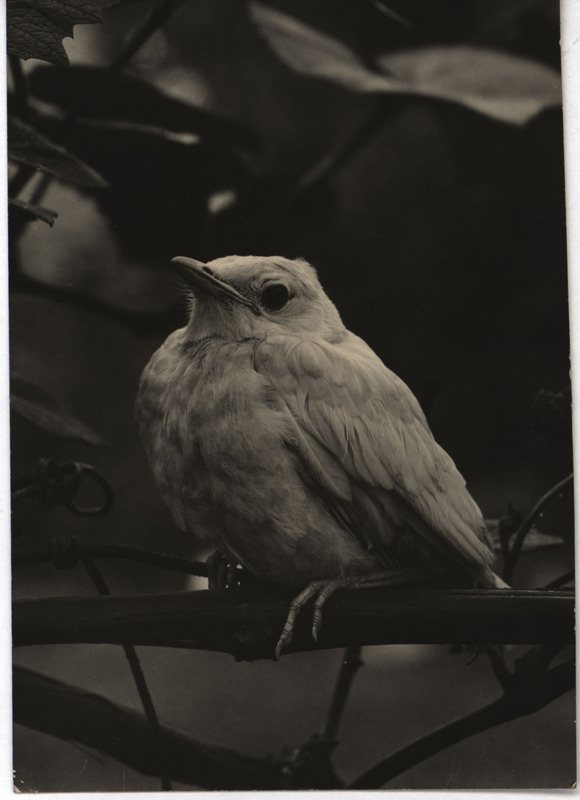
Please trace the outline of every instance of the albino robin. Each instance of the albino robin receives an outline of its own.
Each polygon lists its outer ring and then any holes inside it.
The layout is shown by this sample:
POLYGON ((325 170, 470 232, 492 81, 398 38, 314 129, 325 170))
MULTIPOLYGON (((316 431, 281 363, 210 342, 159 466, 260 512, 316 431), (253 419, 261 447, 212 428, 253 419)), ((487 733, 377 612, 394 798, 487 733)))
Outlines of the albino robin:
POLYGON ((317 638, 324 601, 338 588, 404 583, 446 571, 486 587, 506 586, 492 571, 492 546, 481 514, 451 458, 434 440, 420 406, 410 390, 359 337, 348 331, 319 283, 315 270, 304 261, 275 257, 230 256, 206 264, 180 256, 173 262, 193 294, 189 324, 171 334, 142 372, 137 401, 137 419, 157 485, 179 528, 212 545, 255 575, 302 591, 293 602, 275 653, 290 641, 297 612, 316 594, 312 635, 317 638))

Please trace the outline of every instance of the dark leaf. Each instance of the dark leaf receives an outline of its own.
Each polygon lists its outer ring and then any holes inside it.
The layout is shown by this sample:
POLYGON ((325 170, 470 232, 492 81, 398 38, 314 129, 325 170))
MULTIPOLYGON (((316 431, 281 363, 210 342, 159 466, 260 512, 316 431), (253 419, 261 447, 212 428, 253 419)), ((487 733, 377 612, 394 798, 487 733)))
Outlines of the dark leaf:
POLYGON ((375 70, 369 69, 353 51, 335 39, 308 26, 296 19, 273 9, 256 3, 251 5, 251 14, 260 31, 280 59, 298 73, 327 80, 358 93, 391 94, 410 94, 454 102, 495 119, 518 125, 524 124, 545 109, 561 105, 561 83, 559 74, 551 68, 528 59, 480 47, 462 46, 434 46, 388 53, 378 59, 375 70))
POLYGON ((103 21, 102 10, 117 4, 120 0, 7 0, 6 12, 7 38, 8 53, 24 59, 37 58, 57 64, 67 65, 69 61, 62 43, 63 38, 73 36, 73 26, 79 24, 98 23, 103 21))
POLYGON ((52 176, 63 182, 87 188, 104 188, 107 184, 99 174, 78 158, 40 133, 36 129, 14 117, 9 117, 8 122, 8 159, 10 163, 27 165, 41 172, 52 176))
MULTIPOLYGON (((246 172, 235 148, 257 146, 255 134, 244 127, 172 98, 143 81, 124 76, 115 76, 102 92, 95 92, 85 109, 83 102, 100 71, 88 67, 64 69, 41 66, 30 75, 30 89, 34 97, 62 108, 66 113, 79 115, 67 127, 67 148, 96 168, 110 184, 112 191, 99 195, 98 202, 112 222, 119 241, 128 254, 164 262, 178 251, 201 253, 214 225, 213 209, 224 196, 233 204, 245 184, 246 172)), ((61 134, 59 120, 46 117, 36 119, 35 123, 49 138, 60 139, 61 134)))
POLYGON ((56 218, 58 217, 58 213, 42 207, 36 206, 21 200, 9 198, 9 215, 19 217, 25 221, 33 221, 38 219, 46 223, 52 227, 56 218))
POLYGON ((13 373, 10 378, 11 388, 11 409, 39 428, 64 438, 78 439, 93 445, 99 445, 104 443, 104 439, 87 425, 72 414, 48 391, 34 382, 13 373))
POLYGON ((138 124, 150 125, 176 132, 196 133, 219 143, 256 148, 260 142, 255 133, 238 122, 220 117, 208 111, 173 98, 150 84, 131 76, 120 74, 108 81, 106 91, 91 93, 92 88, 101 74, 101 70, 87 66, 74 66, 66 69, 41 66, 29 75, 29 87, 32 95, 44 101, 58 106, 64 110, 84 118, 89 117, 94 120, 127 121, 138 124))
MULTIPOLYGON (((69 146, 82 159, 93 164, 110 184, 112 191, 100 193, 97 199, 102 210, 112 221, 117 237, 127 253, 159 262, 169 260, 177 251, 200 252, 212 223, 211 198, 222 192, 231 192, 235 195, 244 183, 245 173, 239 159, 229 150, 195 134, 165 130, 158 126, 137 124, 126 121, 105 121, 81 119, 73 126, 69 146)), ((45 120, 43 124, 48 128, 53 122, 45 120)))

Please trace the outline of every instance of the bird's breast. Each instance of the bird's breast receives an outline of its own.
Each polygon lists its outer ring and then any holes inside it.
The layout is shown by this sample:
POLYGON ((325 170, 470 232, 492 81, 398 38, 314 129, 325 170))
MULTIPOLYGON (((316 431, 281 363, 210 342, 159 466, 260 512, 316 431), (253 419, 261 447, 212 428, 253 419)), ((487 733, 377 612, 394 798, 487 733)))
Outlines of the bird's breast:
POLYGON ((291 446, 288 413, 278 393, 253 367, 255 341, 231 342, 215 339, 187 345, 181 332, 176 333, 157 351, 143 373, 137 401, 137 419, 157 484, 179 527, 211 542, 256 574, 280 582, 300 585, 307 579, 337 575, 356 563, 358 571, 377 567, 355 541, 339 529, 319 496, 303 481, 291 446))

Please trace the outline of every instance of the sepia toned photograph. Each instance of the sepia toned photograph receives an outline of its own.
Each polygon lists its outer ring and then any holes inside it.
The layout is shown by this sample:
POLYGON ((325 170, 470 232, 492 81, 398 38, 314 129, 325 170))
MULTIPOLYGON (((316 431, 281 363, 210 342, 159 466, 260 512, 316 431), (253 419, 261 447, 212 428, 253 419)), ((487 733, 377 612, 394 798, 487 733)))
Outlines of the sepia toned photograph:
POLYGON ((576 787, 574 513, 568 248, 562 74, 562 13, 556 0, 35 0, 7 0, 8 219, 14 791, 18 793, 335 790, 552 790, 576 787))

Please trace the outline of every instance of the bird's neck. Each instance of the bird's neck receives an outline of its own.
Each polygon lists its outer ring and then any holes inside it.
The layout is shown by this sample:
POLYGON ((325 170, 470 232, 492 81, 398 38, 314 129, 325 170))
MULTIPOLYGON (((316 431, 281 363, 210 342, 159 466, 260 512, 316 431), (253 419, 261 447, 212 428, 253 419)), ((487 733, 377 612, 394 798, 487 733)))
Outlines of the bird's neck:
POLYGON ((236 341, 253 338, 255 334, 252 323, 244 313, 239 313, 235 307, 225 306, 220 302, 218 303, 200 303, 195 307, 185 331, 187 338, 193 341, 198 341, 204 339, 215 338, 236 341))

